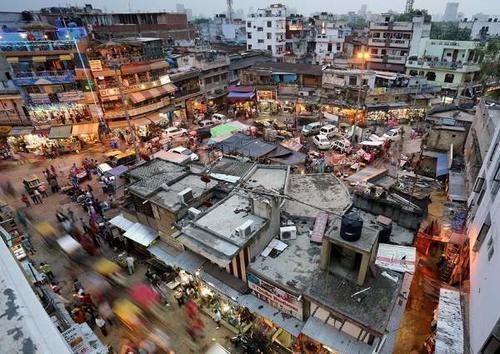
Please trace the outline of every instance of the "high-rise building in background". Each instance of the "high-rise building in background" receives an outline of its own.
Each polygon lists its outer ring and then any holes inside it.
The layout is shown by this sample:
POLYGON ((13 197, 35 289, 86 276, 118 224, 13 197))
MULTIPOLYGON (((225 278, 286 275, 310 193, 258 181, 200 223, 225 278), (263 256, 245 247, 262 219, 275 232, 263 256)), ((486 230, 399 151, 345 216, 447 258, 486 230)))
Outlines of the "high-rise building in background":
POLYGON ((358 11, 358 15, 364 18, 366 17, 367 11, 367 4, 362 4, 360 10, 358 11))
POLYGON ((448 2, 446 5, 445 11, 443 16, 442 21, 457 21, 459 3, 457 2, 448 2))

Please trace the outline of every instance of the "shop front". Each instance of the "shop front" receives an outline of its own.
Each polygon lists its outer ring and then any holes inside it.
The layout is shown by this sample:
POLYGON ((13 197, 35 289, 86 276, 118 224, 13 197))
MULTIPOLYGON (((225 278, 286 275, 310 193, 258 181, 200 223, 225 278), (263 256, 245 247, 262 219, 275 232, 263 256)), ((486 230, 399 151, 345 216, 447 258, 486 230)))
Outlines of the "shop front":
POLYGON ((364 110, 353 107, 346 106, 327 103, 321 105, 321 111, 325 117, 325 113, 333 115, 339 117, 340 122, 343 122, 360 126, 366 125, 366 114, 364 110))
POLYGON ((319 97, 300 97, 296 102, 295 108, 295 112, 298 117, 309 118, 318 117, 320 112, 319 97))
POLYGON ((240 117, 249 118, 255 116, 257 111, 256 107, 255 94, 255 89, 252 87, 246 87, 242 86, 240 87, 233 86, 228 88, 229 92, 226 101, 228 105, 228 116, 233 117, 239 118, 240 117))
POLYGON ((91 114, 87 106, 87 105, 75 103, 65 102, 67 103, 47 104, 33 105, 27 107, 29 115, 33 123, 37 126, 76 123, 80 123, 92 120, 91 114))
POLYGON ((395 106, 389 105, 367 105, 367 120, 372 123, 383 122, 390 120, 397 121, 403 123, 412 120, 420 120, 424 119, 428 108, 426 107, 410 107, 406 104, 402 105, 395 106))
POLYGON ((65 125, 55 126, 51 127, 48 136, 48 142, 44 145, 42 145, 42 151, 43 155, 58 155, 64 153, 74 152, 78 152, 81 148, 81 144, 79 140, 72 135, 72 125, 65 125))
POLYGON ((204 119, 208 109, 207 101, 202 95, 196 97, 190 98, 185 101, 186 114, 188 119, 196 119, 200 120, 204 119))
POLYGON ((99 141, 99 123, 85 123, 83 124, 77 124, 73 125, 72 136, 78 138, 82 142, 86 144, 93 144, 99 141))
POLYGON ((277 99, 277 91, 275 87, 269 87, 265 88, 259 88, 256 90, 257 104, 257 109, 259 113, 269 115, 278 113, 280 108, 277 99))

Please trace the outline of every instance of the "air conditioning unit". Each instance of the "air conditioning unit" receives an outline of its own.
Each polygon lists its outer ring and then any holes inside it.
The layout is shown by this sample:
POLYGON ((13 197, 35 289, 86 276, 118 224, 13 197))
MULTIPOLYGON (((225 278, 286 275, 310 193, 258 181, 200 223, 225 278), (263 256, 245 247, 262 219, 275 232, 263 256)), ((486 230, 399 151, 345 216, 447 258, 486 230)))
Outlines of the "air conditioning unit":
POLYGON ((186 188, 177 194, 178 198, 181 203, 186 205, 190 203, 194 199, 193 195, 192 190, 191 188, 186 188))
POLYGON ((195 219, 199 218, 197 217, 203 212, 193 207, 190 207, 188 210, 188 214, 191 218, 195 219))
POLYGON ((235 229, 235 235, 238 237, 245 237, 250 236, 253 230, 252 229, 253 221, 251 220, 247 220, 247 221, 235 229))
POLYGON ((280 240, 292 240, 297 238, 297 230, 296 226, 283 226, 285 227, 280 227, 280 240))

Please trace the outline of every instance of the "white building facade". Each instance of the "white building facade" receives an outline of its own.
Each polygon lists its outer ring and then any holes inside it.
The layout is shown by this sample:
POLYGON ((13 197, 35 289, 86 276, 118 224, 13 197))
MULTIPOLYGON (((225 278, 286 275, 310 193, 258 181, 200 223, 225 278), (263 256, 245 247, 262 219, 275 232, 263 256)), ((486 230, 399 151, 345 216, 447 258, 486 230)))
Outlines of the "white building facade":
POLYGON ((344 36, 344 32, 342 28, 338 28, 333 24, 323 22, 320 32, 316 36, 315 59, 315 63, 321 65, 325 65, 333 63, 335 57, 343 52, 344 36))
POLYGON ((471 30, 471 39, 476 40, 486 39, 493 38, 500 36, 500 15, 489 15, 489 16, 477 18, 474 18, 470 21, 459 22, 459 28, 467 28, 471 30))
POLYGON ((469 309, 470 345, 471 353, 497 353, 500 347, 500 309, 498 302, 500 291, 500 277, 499 273, 500 265, 500 163, 500 106, 490 106, 481 101, 476 113, 476 119, 480 119, 485 129, 490 131, 492 138, 487 151, 482 158, 482 164, 471 194, 468 203, 470 211, 466 228, 470 247, 470 286, 469 309))
POLYGON ((273 57, 280 58, 286 54, 285 46, 286 40, 286 6, 279 4, 274 4, 265 9, 258 9, 255 13, 250 15, 246 20, 247 50, 263 50, 271 52, 273 57))

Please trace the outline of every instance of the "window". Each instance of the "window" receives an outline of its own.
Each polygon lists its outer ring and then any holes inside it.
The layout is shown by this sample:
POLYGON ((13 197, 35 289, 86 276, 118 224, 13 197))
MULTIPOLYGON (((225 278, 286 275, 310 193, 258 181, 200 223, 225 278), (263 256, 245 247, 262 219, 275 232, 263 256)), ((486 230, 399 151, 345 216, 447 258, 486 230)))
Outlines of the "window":
POLYGON ((247 45, 247 50, 251 50, 252 49, 252 45, 250 44, 247 45))
POLYGON ((257 31, 262 32, 263 31, 263 27, 257 27, 257 31))
POLYGON ((444 80, 444 82, 449 83, 453 83, 454 77, 454 75, 452 74, 446 74, 444 80))
POLYGON ((476 206, 477 204, 478 208, 481 203, 485 193, 486 189, 485 187, 481 192, 478 199, 477 198, 476 206))
POLYGON ((252 33, 250 32, 247 33, 247 38, 250 39, 252 39, 252 33))
POLYGON ((353 86, 357 84, 357 77, 355 76, 349 76, 349 85, 352 85, 353 86))
POLYGON ((373 33, 372 37, 375 38, 380 38, 380 32, 375 32, 377 33, 373 33))
POLYGON ((250 28, 251 28, 252 25, 251 22, 247 22, 247 27, 250 28))
POLYGON ((436 74, 433 72, 427 72, 426 77, 427 80, 430 81, 435 81, 436 78, 436 74))
POLYGON ((476 182, 473 188, 473 192, 477 193, 481 191, 483 189, 484 181, 485 183, 485 178, 478 177, 476 180, 476 182))
POLYGON ((418 74, 419 73, 415 70, 410 70, 409 73, 410 76, 417 76, 418 74))
POLYGON ((488 248, 488 261, 490 261, 494 253, 494 247, 493 236, 491 236, 487 244, 488 248))
POLYGON ((500 163, 499 163, 495 172, 493 176, 493 181, 498 182, 500 182, 500 163))
POLYGON ((386 49, 382 49, 381 52, 382 55, 386 55, 386 49))
POLYGON ((258 39, 258 43, 260 44, 264 43, 264 40, 262 39, 258 39))
POLYGON ((339 43, 337 43, 337 48, 336 46, 337 51, 341 51, 342 47, 341 49, 341 44, 339 43))
POLYGON ((490 219, 490 215, 488 214, 481 228, 474 244, 473 249, 474 252, 478 252, 482 244, 488 233, 490 228, 490 224, 491 220, 490 219))
POLYGON ((267 27, 270 28, 272 27, 272 22, 271 21, 267 21, 267 27))
POLYGON ((267 33, 267 39, 272 39, 272 33, 267 33))
POLYGON ((371 50, 371 54, 378 54, 378 50, 376 48, 372 48, 371 50))
POLYGON ((268 45, 267 48, 268 51, 272 51, 272 45, 268 45))

